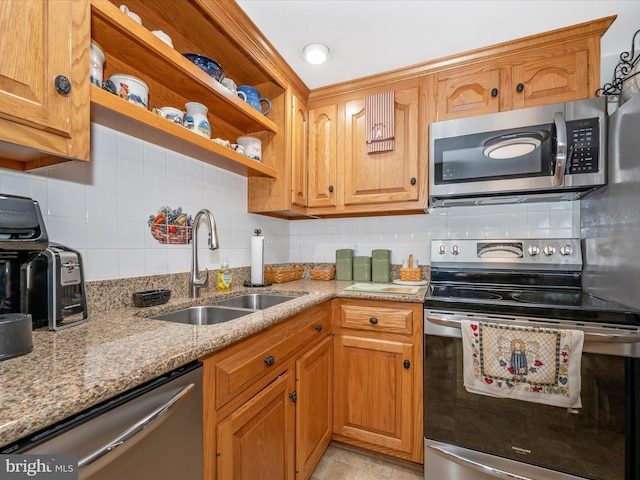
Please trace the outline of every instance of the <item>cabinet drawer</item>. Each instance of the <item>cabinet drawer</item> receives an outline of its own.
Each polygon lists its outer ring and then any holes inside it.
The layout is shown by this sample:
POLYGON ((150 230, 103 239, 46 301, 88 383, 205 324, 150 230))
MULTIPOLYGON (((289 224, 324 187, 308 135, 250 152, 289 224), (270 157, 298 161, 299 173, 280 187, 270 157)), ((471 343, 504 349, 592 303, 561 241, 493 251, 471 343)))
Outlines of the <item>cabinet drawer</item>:
POLYGON ((378 304, 361 305, 357 304, 340 304, 340 327, 380 332, 408 334, 412 334, 413 330, 413 311, 409 308, 378 304))
POLYGON ((216 355, 215 368, 215 399, 216 409, 220 408, 258 381, 262 376, 271 373, 275 376, 283 372, 285 362, 292 357, 293 353, 303 347, 330 334, 331 325, 330 318, 330 309, 326 304, 317 306, 263 332, 257 334, 232 346, 216 355))

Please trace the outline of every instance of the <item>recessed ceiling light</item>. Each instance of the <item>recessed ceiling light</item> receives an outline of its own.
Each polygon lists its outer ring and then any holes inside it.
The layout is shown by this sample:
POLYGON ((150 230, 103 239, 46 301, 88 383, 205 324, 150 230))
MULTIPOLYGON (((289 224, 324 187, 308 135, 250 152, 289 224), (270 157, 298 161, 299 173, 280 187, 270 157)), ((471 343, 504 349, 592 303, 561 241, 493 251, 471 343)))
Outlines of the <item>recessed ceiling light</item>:
POLYGON ((327 59, 329 55, 329 49, 326 45, 318 43, 307 44, 303 49, 303 53, 305 58, 309 63, 314 64, 320 64, 324 63, 327 59))

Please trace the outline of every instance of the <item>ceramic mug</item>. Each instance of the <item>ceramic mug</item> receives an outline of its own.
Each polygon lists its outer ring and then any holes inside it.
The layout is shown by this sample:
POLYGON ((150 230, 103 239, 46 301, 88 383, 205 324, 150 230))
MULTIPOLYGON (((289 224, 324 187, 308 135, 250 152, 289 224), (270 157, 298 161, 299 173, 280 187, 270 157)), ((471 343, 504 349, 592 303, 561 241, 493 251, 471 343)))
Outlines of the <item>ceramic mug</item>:
POLYGON ((237 92, 243 92, 246 96, 246 102, 253 107, 265 115, 269 113, 271 109, 271 105, 270 101, 266 98, 262 98, 260 97, 258 89, 254 87, 244 85, 237 87, 237 92), (262 103, 266 103, 266 110, 262 110, 262 103))
POLYGON ((173 45, 171 37, 161 30, 153 30, 155 31, 150 32, 162 41, 169 46, 173 48, 173 45))
POLYGON ((206 138, 211 138, 211 127, 208 121, 207 115, 208 109, 205 105, 197 102, 189 102, 185 104, 187 114, 184 121, 185 127, 206 138))
POLYGON ((222 79, 221 84, 231 92, 236 95, 240 97, 243 101, 247 102, 247 95, 242 91, 238 91, 235 83, 232 79, 225 77, 226 78, 222 79))
POLYGON ((119 9, 124 13, 134 20, 138 24, 142 25, 142 22, 140 16, 130 11, 128 7, 125 5, 120 5, 119 9))

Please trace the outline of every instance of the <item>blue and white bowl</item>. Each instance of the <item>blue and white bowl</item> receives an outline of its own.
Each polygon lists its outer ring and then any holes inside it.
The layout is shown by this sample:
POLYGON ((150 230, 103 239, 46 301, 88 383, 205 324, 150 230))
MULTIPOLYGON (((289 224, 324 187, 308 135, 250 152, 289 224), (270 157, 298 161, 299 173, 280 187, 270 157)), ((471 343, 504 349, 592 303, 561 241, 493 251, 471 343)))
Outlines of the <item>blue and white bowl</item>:
POLYGON ((191 53, 183 53, 182 55, 184 56, 208 74, 215 79, 220 82, 224 79, 224 71, 221 65, 214 60, 202 55, 191 53))

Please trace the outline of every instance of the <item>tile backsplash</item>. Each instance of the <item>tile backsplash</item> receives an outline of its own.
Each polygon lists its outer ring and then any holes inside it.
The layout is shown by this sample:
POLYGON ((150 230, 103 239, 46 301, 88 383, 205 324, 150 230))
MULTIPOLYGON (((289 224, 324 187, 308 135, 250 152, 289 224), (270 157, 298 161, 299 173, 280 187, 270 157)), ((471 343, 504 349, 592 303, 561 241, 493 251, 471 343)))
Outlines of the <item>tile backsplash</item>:
POLYGON ((151 235, 146 219, 162 206, 179 207, 193 216, 202 208, 209 208, 215 217, 221 249, 213 251, 206 250, 206 228, 201 226, 199 232, 199 263, 201 268, 215 269, 227 258, 233 268, 250 265, 250 238, 256 228, 261 229, 265 239, 265 263, 303 262, 334 262, 337 248, 355 248, 360 255, 369 255, 372 249, 387 248, 392 250, 392 263, 399 263, 411 253, 423 264, 429 263, 429 243, 432 238, 550 237, 579 236, 579 202, 569 202, 506 206, 455 207, 421 215, 287 221, 247 213, 247 182, 245 178, 103 126, 92 124, 92 162, 71 162, 29 173, 0 169, 0 193, 31 197, 39 202, 51 241, 64 244, 79 250, 83 256, 87 280, 94 280, 185 272, 190 270, 191 245, 161 245, 151 235))

